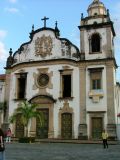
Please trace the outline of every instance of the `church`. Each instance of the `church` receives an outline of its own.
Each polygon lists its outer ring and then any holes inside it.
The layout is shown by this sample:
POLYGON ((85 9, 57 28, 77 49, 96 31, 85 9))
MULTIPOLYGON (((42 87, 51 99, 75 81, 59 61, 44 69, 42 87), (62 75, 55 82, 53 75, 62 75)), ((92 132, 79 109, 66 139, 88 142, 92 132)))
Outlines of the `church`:
MULTIPOLYGON (((29 125, 29 136, 41 138, 64 139, 100 139, 102 130, 107 129, 110 139, 116 139, 117 135, 117 118, 119 104, 116 101, 115 95, 116 81, 116 72, 117 66, 114 53, 114 42, 115 32, 112 20, 111 22, 109 11, 101 1, 97 0, 92 0, 92 1, 87 10, 88 14, 86 18, 81 13, 80 22, 78 28, 80 32, 80 47, 78 47, 66 38, 60 38, 60 31, 56 21, 55 28, 51 28, 47 27, 47 17, 43 17, 44 27, 35 30, 33 25, 32 30, 30 34, 30 38, 29 42, 23 43, 15 53, 10 49, 5 68, 6 70, 4 88, 4 99, 6 102, 7 107, 6 112, 6 116, 4 117, 3 126, 9 124, 9 118, 22 101, 26 100, 33 104, 37 104, 37 110, 42 112, 44 115, 45 123, 44 127, 40 127, 38 119, 33 119, 29 125)), ((23 136, 24 130, 22 125, 19 120, 19 114, 16 123, 10 125, 15 137, 19 137, 23 136)))

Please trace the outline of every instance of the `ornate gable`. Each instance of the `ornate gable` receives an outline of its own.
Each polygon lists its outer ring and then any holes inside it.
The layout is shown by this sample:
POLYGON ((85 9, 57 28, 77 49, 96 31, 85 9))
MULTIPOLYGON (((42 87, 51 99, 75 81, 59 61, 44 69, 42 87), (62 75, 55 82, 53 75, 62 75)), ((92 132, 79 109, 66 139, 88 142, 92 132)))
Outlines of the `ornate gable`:
POLYGON ((79 49, 68 40, 69 39, 63 38, 59 38, 58 34, 55 33, 59 31, 55 29, 49 28, 44 27, 35 31, 33 29, 31 33, 30 32, 30 36, 31 40, 28 42, 21 45, 19 49, 15 52, 13 56, 14 60, 13 59, 14 63, 13 65, 19 63, 26 62, 47 60, 60 59, 70 59, 79 60, 80 56, 79 49))

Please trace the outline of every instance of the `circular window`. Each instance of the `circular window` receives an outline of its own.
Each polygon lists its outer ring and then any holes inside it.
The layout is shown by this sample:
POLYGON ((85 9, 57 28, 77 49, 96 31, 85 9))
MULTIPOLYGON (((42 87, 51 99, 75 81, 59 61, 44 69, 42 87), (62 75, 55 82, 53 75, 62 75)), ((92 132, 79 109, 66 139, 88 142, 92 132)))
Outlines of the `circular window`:
POLYGON ((46 74, 40 74, 37 79, 37 81, 39 85, 39 86, 44 87, 49 83, 49 76, 46 74))

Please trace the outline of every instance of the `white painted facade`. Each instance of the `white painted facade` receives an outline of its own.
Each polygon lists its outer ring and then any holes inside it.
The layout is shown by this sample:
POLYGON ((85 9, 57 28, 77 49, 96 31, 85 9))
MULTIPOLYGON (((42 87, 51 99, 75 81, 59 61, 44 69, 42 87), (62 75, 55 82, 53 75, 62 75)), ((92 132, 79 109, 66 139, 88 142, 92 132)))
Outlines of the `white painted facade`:
MULTIPOLYGON (((55 138, 59 137, 58 136, 58 116, 56 116, 59 111, 59 110, 63 105, 63 101, 62 103, 59 99, 58 101, 60 89, 60 78, 59 70, 65 65, 58 65, 54 66, 55 65, 51 66, 47 66, 45 67, 49 67, 48 73, 52 71, 53 73, 52 83, 54 84, 53 89, 47 89, 47 92, 54 97, 57 101, 54 105, 54 122, 55 138)), ((69 67, 74 70, 73 74, 73 86, 76 86, 74 87, 73 88, 73 95, 77 95, 74 97, 74 101, 70 102, 69 103, 69 104, 74 111, 75 116, 76 114, 74 121, 75 121, 74 126, 75 138, 79 137, 78 136, 78 127, 76 129, 76 125, 78 126, 79 122, 79 115, 78 113, 80 112, 79 103, 79 96, 80 94, 78 89, 79 85, 74 85, 75 84, 79 84, 79 74, 75 74, 79 72, 78 68, 70 66, 69 67)), ((29 100, 36 95, 37 95, 38 91, 39 90, 33 90, 32 88, 34 84, 34 82, 30 80, 34 79, 33 78, 33 73, 37 73, 37 69, 41 67, 30 67, 28 68, 24 68, 24 71, 28 73, 27 80, 26 97, 27 100, 29 100)), ((16 84, 15 86, 16 80, 15 73, 17 73, 20 71, 16 70, 16 72, 13 72, 11 76, 12 76, 11 82, 11 86, 12 86, 10 90, 10 101, 9 106, 14 106, 9 108, 9 116, 12 115, 12 114, 17 107, 19 102, 14 102, 15 97, 16 93, 16 84)), ((43 67, 42 67, 40 68, 45 68, 43 67)))

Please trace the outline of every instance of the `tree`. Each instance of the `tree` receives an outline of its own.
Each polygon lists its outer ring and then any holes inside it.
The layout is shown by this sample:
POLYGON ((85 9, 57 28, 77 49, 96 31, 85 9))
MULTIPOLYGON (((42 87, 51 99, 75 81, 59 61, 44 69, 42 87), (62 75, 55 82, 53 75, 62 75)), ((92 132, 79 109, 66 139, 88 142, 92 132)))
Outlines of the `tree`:
POLYGON ((5 100, 4 102, 0 102, 0 109, 3 113, 4 115, 4 119, 6 115, 7 106, 7 102, 5 100))
POLYGON ((24 126, 24 136, 27 137, 28 137, 28 127, 30 120, 34 117, 39 119, 40 123, 40 125, 43 125, 43 119, 44 121, 43 114, 43 113, 39 111, 39 112, 36 110, 37 106, 36 104, 32 104, 27 101, 23 101, 25 102, 22 102, 20 106, 18 107, 10 118, 9 121, 10 119, 10 123, 14 123, 15 122, 18 115, 19 114, 21 114, 20 122, 21 120, 21 122, 24 126))

